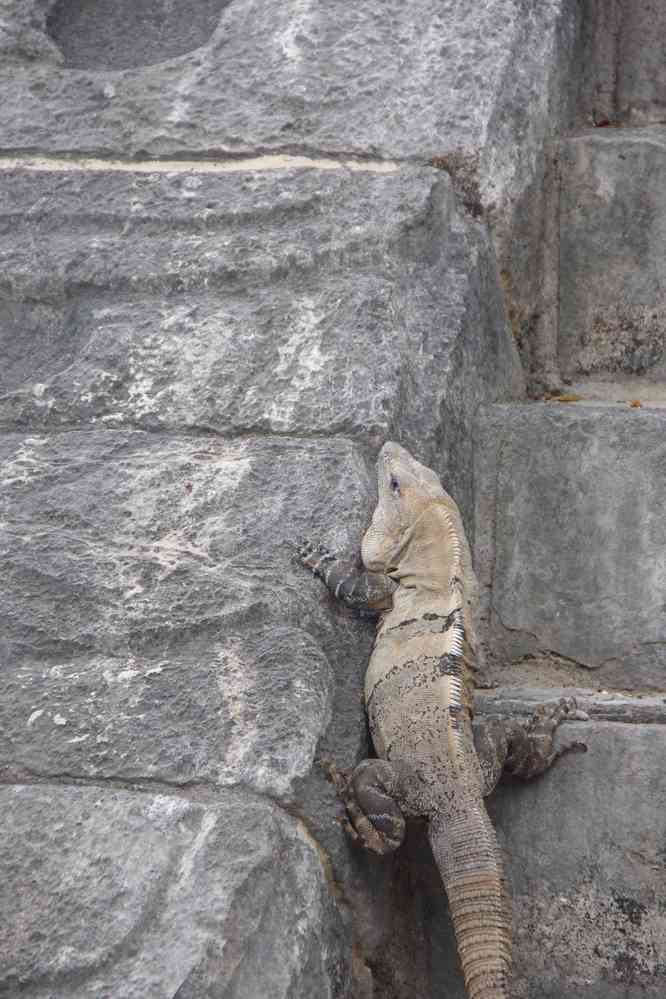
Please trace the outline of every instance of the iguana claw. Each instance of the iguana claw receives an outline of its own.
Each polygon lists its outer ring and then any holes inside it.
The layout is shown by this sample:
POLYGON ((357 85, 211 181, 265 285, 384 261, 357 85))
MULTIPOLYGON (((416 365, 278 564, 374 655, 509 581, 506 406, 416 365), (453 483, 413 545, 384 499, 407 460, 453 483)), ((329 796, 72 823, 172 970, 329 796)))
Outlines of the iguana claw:
POLYGON ((334 561, 337 557, 322 545, 305 540, 300 540, 297 545, 297 554, 300 562, 308 568, 317 576, 322 576, 322 567, 327 563, 334 561))
POLYGON ((587 751, 587 745, 580 741, 574 741, 556 748, 554 743, 556 730, 563 721, 572 720, 578 712, 576 698, 560 698, 557 702, 540 705, 519 733, 512 739, 511 750, 506 762, 506 768, 514 776, 526 779, 531 779, 542 774, 560 757, 570 751, 587 751))

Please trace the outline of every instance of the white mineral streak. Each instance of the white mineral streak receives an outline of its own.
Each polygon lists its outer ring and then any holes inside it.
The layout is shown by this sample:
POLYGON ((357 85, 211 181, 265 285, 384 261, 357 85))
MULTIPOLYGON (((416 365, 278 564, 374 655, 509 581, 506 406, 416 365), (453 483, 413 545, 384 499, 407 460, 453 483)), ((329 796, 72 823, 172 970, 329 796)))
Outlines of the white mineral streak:
POLYGON ((27 483, 34 475, 42 465, 38 449, 48 444, 48 437, 26 437, 20 444, 14 456, 3 463, 3 473, 0 481, 4 484, 27 483))
POLYGON ((10 171, 21 169, 28 171, 61 172, 118 172, 156 174, 214 174, 306 168, 321 170, 335 170, 346 169, 353 172, 394 173, 400 169, 400 163, 390 160, 356 160, 327 157, 312 158, 307 156, 276 154, 225 159, 187 160, 165 159, 137 160, 107 159, 92 157, 80 157, 64 158, 46 155, 24 156, 0 156, 0 171, 10 171))
POLYGON ((210 811, 204 813, 202 817, 201 825, 191 844, 185 851, 182 857, 180 865, 179 876, 175 881, 188 881, 192 876, 195 861, 207 838, 217 823, 217 816, 215 812, 210 811))
POLYGON ((287 341, 278 347, 278 361, 275 372, 276 384, 286 384, 285 388, 269 406, 268 414, 272 425, 276 430, 287 429, 293 417, 295 408, 309 389, 320 389, 323 374, 330 369, 330 358, 321 350, 322 323, 326 318, 325 313, 317 311, 314 302, 304 297, 296 304, 293 329, 287 341))
POLYGON ((289 20, 285 29, 276 36, 276 43, 288 60, 295 63, 300 63, 303 58, 303 50, 300 42, 307 37, 312 17, 312 0, 298 0, 291 4, 289 20))

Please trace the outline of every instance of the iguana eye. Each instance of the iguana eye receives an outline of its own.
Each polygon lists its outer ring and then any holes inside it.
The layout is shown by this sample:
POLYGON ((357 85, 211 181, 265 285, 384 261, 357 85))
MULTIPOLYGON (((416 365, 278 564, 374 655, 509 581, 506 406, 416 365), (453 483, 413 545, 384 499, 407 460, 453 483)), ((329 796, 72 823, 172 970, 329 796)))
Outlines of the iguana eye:
POLYGON ((390 488, 394 493, 399 494, 400 488, 399 482, 395 476, 391 474, 390 481, 390 488))

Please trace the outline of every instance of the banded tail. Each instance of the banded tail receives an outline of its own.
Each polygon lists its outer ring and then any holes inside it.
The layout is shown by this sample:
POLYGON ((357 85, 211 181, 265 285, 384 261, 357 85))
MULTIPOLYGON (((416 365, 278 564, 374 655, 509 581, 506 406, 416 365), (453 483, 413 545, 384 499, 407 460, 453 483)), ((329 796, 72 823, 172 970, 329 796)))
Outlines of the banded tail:
POLYGON ((510 907, 504 874, 495 833, 482 801, 462 792, 459 800, 447 801, 438 813, 430 820, 429 833, 430 844, 447 893, 468 999, 509 999, 509 980, 511 965, 511 922, 510 907))

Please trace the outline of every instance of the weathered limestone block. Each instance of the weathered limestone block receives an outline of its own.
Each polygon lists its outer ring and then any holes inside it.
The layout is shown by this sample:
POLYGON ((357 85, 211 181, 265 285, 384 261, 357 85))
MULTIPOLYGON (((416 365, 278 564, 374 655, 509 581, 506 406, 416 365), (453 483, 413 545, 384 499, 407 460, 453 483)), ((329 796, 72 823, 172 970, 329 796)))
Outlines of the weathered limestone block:
POLYGON ((666 410, 535 404, 486 408, 477 425, 476 563, 485 602, 485 635, 501 668, 527 655, 550 664, 577 672, 574 685, 596 684, 624 689, 666 686, 666 606, 663 599, 666 576, 666 522, 662 513, 666 486, 666 410))
POLYGON ((496 796, 493 813, 506 854, 513 901, 515 933, 515 999, 564 999, 583 995, 592 999, 660 999, 666 987, 666 915, 663 904, 666 888, 666 798, 663 775, 666 752, 666 729, 664 725, 593 722, 566 724, 559 740, 585 740, 588 753, 565 756, 550 773, 529 785, 505 787, 496 796))
POLYGON ((562 370, 571 375, 611 371, 666 376, 666 140, 666 126, 633 130, 603 129, 562 141, 560 153, 561 177, 560 221, 560 318, 559 351, 562 370))
POLYGON ((293 150, 424 160, 434 156, 445 158, 473 204, 512 201, 530 184, 542 142, 565 99, 580 14, 575 0, 545 0, 527 9, 522 0, 483 0, 472 5, 466 0, 369 0, 361 5, 338 0, 323 4, 308 0, 276 5, 265 0, 168 5, 158 18, 143 0, 117 0, 113 4, 90 0, 58 5, 52 0, 4 0, 2 12, 8 37, 18 39, 0 78, 4 99, 0 113, 4 149, 155 155, 293 150), (49 61, 35 61, 33 49, 25 50, 15 26, 26 22, 26 8, 41 31, 49 61), (53 65, 53 40, 61 46, 63 65, 53 65), (51 11, 52 40, 45 31, 44 10, 51 11))
POLYGON ((435 458, 456 472, 458 502, 471 508, 471 449, 466 425, 480 402, 511 398, 523 390, 517 354, 507 329, 493 251, 485 227, 458 214, 449 177, 430 168, 388 172, 298 169, 204 171, 199 172, 15 171, 0 174, 0 342, 6 361, 0 374, 0 419, 5 427, 130 426, 222 431, 360 435, 374 445, 396 436, 427 460, 435 458))
POLYGON ((335 667, 338 718, 331 731, 353 759, 365 734, 362 709, 357 696, 370 634, 349 617, 330 615, 326 601, 292 558, 296 541, 316 517, 331 544, 351 550, 362 530, 371 488, 358 450, 344 441, 247 439, 227 442, 212 437, 154 434, 138 431, 83 431, 37 436, 1 436, 0 510, 3 583, 1 656, 5 694, 0 703, 0 761, 10 772, 225 785, 241 784, 275 796, 294 797, 293 781, 309 773, 317 744, 331 723, 335 667), (347 481, 355 482, 362 494, 347 492, 347 481))
POLYGON ((110 787, 17 786, 0 788, 0 808, 3 818, 3 848, 0 860, 0 994, 10 999, 33 993, 56 999, 156 999, 220 997, 227 999, 342 997, 348 994, 345 932, 332 900, 322 859, 304 826, 270 803, 231 792, 211 805, 162 794, 130 793, 110 787))

